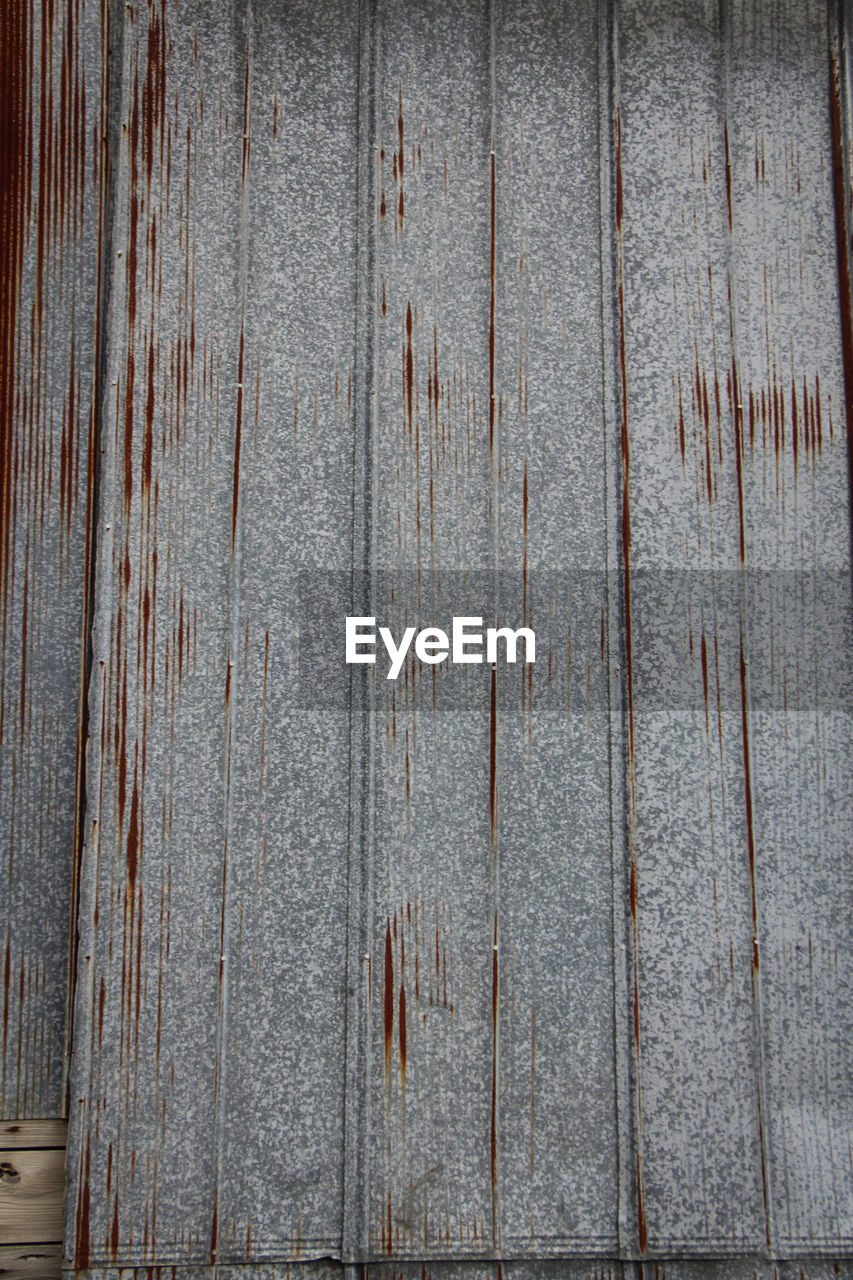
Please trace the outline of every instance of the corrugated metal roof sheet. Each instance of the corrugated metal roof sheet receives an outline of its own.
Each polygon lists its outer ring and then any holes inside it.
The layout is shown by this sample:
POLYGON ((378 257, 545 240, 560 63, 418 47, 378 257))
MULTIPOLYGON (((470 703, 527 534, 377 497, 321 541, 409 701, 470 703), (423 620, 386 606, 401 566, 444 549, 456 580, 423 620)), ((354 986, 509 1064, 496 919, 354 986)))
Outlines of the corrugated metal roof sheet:
POLYGON ((100 23, 90 3, 85 21, 80 6, 53 6, 9 0, 0 13, 0 77, 4 98, 0 136, 0 275, 3 297, 0 333, 2 440, 0 452, 0 814, 5 870, 0 948, 0 986, 3 1011, 0 1050, 0 1116, 20 1118, 59 1116, 65 1109, 69 949, 79 840, 77 823, 83 780, 85 735, 84 698, 94 494, 93 441, 96 429, 96 375, 100 356, 99 259, 106 212, 101 203, 106 155, 105 51, 100 23))
MULTIPOLYGON (((99 494, 99 533, 66 1264, 106 1277, 124 1266, 285 1268, 315 1257, 445 1272, 622 1270, 616 1259, 662 1258, 668 1275, 780 1274, 784 1258, 817 1280, 851 1252, 851 686, 848 233, 835 231, 846 202, 835 20, 817 0, 697 0, 364 4, 136 0, 113 8, 116 176, 99 494), (309 630, 350 612, 382 614, 395 631, 469 612, 537 630, 536 667, 406 668, 396 685, 336 666, 309 630)), ((59 363, 71 315, 95 315, 92 275, 84 301, 55 287, 59 363)), ((74 10, 96 83, 107 13, 74 10)), ((92 230, 84 231, 80 271, 97 261, 92 230)))

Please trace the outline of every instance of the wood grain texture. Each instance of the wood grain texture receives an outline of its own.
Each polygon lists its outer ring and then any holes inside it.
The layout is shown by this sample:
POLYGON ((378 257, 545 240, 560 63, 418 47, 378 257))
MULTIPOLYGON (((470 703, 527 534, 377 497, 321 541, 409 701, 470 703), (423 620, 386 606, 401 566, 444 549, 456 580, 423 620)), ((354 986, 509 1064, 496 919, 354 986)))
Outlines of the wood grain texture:
POLYGON ((60 1242, 62 1237, 62 1200, 65 1182, 65 1152, 61 1149, 31 1151, 0 1151, 0 1242, 5 1244, 36 1242, 60 1242))
POLYGON ((4 1280, 58 1280, 61 1273, 61 1244, 0 1246, 0 1277, 4 1280))
POLYGON ((0 1123, 0 1149, 64 1148, 66 1144, 68 1123, 61 1119, 45 1119, 43 1120, 5 1120, 0 1123))

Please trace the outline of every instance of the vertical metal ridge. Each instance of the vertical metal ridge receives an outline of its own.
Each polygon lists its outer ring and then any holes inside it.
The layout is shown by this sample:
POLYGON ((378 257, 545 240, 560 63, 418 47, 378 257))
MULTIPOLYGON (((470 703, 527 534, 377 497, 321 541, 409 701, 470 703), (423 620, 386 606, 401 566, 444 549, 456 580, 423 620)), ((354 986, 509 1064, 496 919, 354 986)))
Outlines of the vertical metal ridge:
POLYGON ((633 1170, 634 1118, 631 1090, 630 1042, 626 1020, 630 1004, 629 906, 626 891, 626 857, 625 716, 622 670, 625 658, 622 640, 624 622, 620 583, 619 494, 620 469, 620 392, 618 367, 618 298, 616 290, 617 248, 615 231, 614 150, 615 107, 618 100, 618 0, 612 0, 598 10, 599 68, 599 118, 602 338, 602 379, 605 482, 607 647, 609 727, 608 742, 610 785, 612 944, 617 1142, 617 1229, 620 1257, 626 1258, 633 1252, 636 1205, 633 1170))
POLYGON ((731 0, 719 0, 721 107, 727 201, 726 262, 732 369, 732 419, 740 541, 740 560, 738 576, 738 603, 740 636, 741 708, 744 778, 752 925, 751 978, 753 1028, 756 1080, 756 1114, 767 1251, 771 1255, 774 1238, 770 1172, 765 1130, 767 1079, 765 1063, 757 914, 757 887, 755 859, 751 742, 750 733, 751 704, 748 655, 750 651, 748 628, 749 607, 747 577, 749 550, 745 527, 744 495, 741 474, 744 459, 743 422, 739 368, 737 304, 738 284, 737 249, 734 231, 736 217, 729 148, 731 57, 731 0))
MULTIPOLYGON (((80 894, 89 801, 87 788, 89 720, 89 705, 95 677, 93 636, 96 616, 97 516, 100 505, 100 452, 104 405, 107 392, 107 331, 112 278, 111 271, 115 167, 119 143, 119 114, 114 99, 122 78, 111 73, 112 64, 121 65, 123 42, 123 25, 114 0, 101 0, 98 16, 91 28, 100 34, 100 89, 98 157, 97 257, 95 263, 95 297, 93 379, 88 432, 89 462, 86 493, 86 523, 81 620, 80 676, 77 730, 78 734, 75 787, 71 893, 68 921, 69 934, 65 1037, 65 1081, 63 1115, 68 1118, 71 1108, 71 1075, 74 1053, 74 1027, 79 949, 80 894)), ((84 38, 90 29, 84 25, 84 38)))
MULTIPOLYGON (((82 855, 78 883, 72 1053, 69 1067, 67 1173, 63 1233, 65 1265, 81 1268, 89 1266, 89 1109, 95 1048, 96 1012, 94 970, 100 867, 100 832, 104 761, 101 751, 88 749, 85 772, 85 813, 82 855)), ((115 529, 108 501, 117 490, 118 438, 102 421, 98 450, 98 490, 94 517, 92 652, 88 692, 88 724, 101 730, 106 714, 106 671, 110 654, 115 585, 112 569, 115 529)), ((121 123, 130 94, 129 43, 124 37, 130 13, 115 0, 104 0, 116 27, 115 49, 108 52, 119 70, 111 81, 109 102, 116 118, 110 132, 110 160, 114 172, 110 183, 111 227, 126 227, 129 195, 128 167, 122 161, 121 123)), ((99 385, 101 409, 105 408, 110 386, 118 379, 122 343, 110 340, 110 332, 125 333, 126 311, 121 271, 115 272, 112 234, 105 245, 104 294, 105 335, 99 385)))
POLYGON ((621 832, 626 844, 627 864, 621 868, 623 919, 627 931, 625 950, 626 1003, 621 1011, 617 1010, 617 1027, 625 1015, 633 1022, 633 1049, 627 1035, 631 1083, 631 1181, 635 1192, 629 1208, 626 1200, 623 1208, 632 1215, 635 1228, 626 1242, 630 1255, 645 1254, 647 1237, 643 1164, 643 1089, 641 1043, 636 826, 632 636, 631 631, 630 495, 627 366, 625 347, 625 312, 622 228, 623 206, 621 162, 620 0, 613 0, 611 41, 612 55, 610 84, 613 133, 608 150, 612 179, 611 206, 612 215, 613 309, 612 336, 614 359, 619 371, 613 376, 616 391, 612 450, 614 462, 613 482, 613 531, 615 538, 613 565, 619 585, 618 611, 624 672, 618 686, 621 708, 620 729, 627 746, 621 764, 627 779, 621 832), (624 888, 626 873, 628 882, 627 903, 624 888))
POLYGON ((228 641, 223 748, 224 753, 223 840, 220 922, 219 977, 215 1047, 216 1057, 213 1108, 213 1137, 215 1149, 214 1199, 210 1233, 210 1263, 216 1265, 222 1231, 219 1215, 225 1157, 226 1129, 228 1036, 231 929, 233 800, 232 795, 233 736, 239 667, 237 656, 240 647, 243 508, 241 481, 245 364, 244 360, 248 281, 248 267, 251 209, 250 177, 251 157, 252 55, 252 0, 242 0, 243 60, 244 67, 240 209, 239 279, 240 283, 238 355, 234 447, 228 641))
MULTIPOLYGON (((490 745, 489 784, 490 833, 489 863, 492 939, 492 1037, 490 1143, 490 1166, 492 1247, 496 1257, 502 1257, 502 1233, 500 1179, 501 1098, 500 1075, 500 864, 499 779, 500 775, 499 718, 500 684, 497 669, 493 668, 491 676, 489 737, 490 745)), ((497 332, 497 113, 496 52, 497 0, 487 0, 489 76, 489 181, 490 203, 489 233, 490 285, 489 326, 489 402, 488 409, 491 482, 490 516, 491 555, 496 614, 494 625, 498 626, 501 612, 500 587, 501 552, 501 420, 497 410, 497 394, 495 376, 497 332)))
MULTIPOLYGON (((349 838, 348 842, 344 1131, 344 1164, 341 1242, 341 1257, 345 1263, 360 1263, 368 1249, 369 1181, 368 1085, 371 1065, 367 966, 371 935, 375 809, 375 716, 372 682, 357 680, 358 668, 350 672, 349 838)), ((375 79, 377 0, 359 0, 356 253, 355 392, 353 399, 353 471, 351 608, 355 614, 369 613, 373 596, 376 555, 374 519, 377 479, 374 464, 376 400, 373 288, 375 267, 376 162, 375 153, 375 79)))

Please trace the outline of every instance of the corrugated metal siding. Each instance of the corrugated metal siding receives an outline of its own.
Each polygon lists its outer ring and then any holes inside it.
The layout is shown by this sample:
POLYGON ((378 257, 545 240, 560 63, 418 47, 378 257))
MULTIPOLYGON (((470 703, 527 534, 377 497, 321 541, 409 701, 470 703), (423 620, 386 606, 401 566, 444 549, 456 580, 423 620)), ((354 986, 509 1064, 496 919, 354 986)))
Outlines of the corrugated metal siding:
POLYGON ((210 4, 135 0, 122 8, 121 101, 103 445, 66 1263, 105 1276, 127 1265, 280 1268, 321 1256, 474 1275, 498 1257, 509 1272, 622 1270, 616 1258, 664 1257, 668 1275, 766 1274, 784 1257, 817 1279, 851 1251, 851 618, 847 420, 834 183, 840 144, 831 109, 831 22, 822 3, 544 3, 210 4), (311 620, 374 612, 396 630, 470 612, 536 627, 536 668, 407 669, 395 686, 311 657, 311 620))
MULTIPOLYGON (((832 1152, 849 1122, 850 1082, 845 1046, 851 1006, 837 944, 848 916, 850 791, 849 612, 826 613, 835 591, 847 592, 849 506, 840 325, 826 299, 837 296, 825 13, 821 7, 793 6, 783 12, 739 5, 702 27, 692 6, 643 6, 636 15, 623 5, 619 41, 623 126, 622 137, 624 305, 632 569, 692 567, 714 571, 692 586, 672 642, 678 660, 702 667, 708 702, 691 713, 637 709, 634 748, 639 1020, 636 1089, 650 1248, 682 1240, 686 1248, 819 1250, 850 1233, 850 1176, 832 1152)), ((660 609, 655 583, 647 609, 660 609)), ((645 642, 638 669, 655 650, 645 642)))
POLYGON ((0 330, 2 441, 0 452, 0 806, 4 867, 0 945, 0 987, 3 1011, 0 1047, 0 1117, 33 1118, 64 1115, 69 956, 85 727, 83 717, 93 503, 96 378, 100 346, 98 294, 106 159, 107 25, 101 3, 41 4, 9 0, 0 14, 3 107, 0 128, 0 274, 3 296, 0 330))

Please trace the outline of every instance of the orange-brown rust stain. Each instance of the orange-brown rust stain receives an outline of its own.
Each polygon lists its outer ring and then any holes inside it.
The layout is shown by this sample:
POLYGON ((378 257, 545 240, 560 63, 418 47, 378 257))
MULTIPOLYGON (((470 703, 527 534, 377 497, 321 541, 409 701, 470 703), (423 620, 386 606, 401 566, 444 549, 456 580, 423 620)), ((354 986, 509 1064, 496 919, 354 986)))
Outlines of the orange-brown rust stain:
POLYGON ((119 1253, 120 1236, 119 1202, 117 1194, 114 1199, 111 1231, 110 1238, 110 1256, 113 1261, 117 1261, 119 1253))
POLYGON ((160 7, 149 6, 146 58, 146 72, 142 90, 142 111, 144 126, 142 133, 142 157, 149 190, 151 185, 155 151, 158 146, 161 167, 163 162, 164 131, 163 127, 166 111, 166 31, 163 11, 166 0, 162 0, 160 7))
POLYGON ((498 1026, 499 1004, 499 959, 498 914, 494 913, 491 975, 492 983, 491 1017, 492 1037, 491 1091, 490 1102, 490 1178, 492 1233, 494 1244, 498 1243, 500 1234, 498 1216, 497 1178, 498 1174, 498 1026))
POLYGON ((85 1269, 89 1266, 90 1248, 90 1231, 89 1227, 91 1204, 90 1174, 91 1170, 91 1151, 90 1142, 87 1137, 85 1153, 81 1153, 81 1162, 82 1166, 80 1179, 81 1191, 77 1209, 75 1228, 75 1266, 80 1269, 85 1269))
MULTIPOLYGON (((9 0, 0 7, 0 429, 0 644, 5 658, 12 645, 20 648, 20 681, 0 683, 0 744, 13 722, 19 736, 13 751, 26 750, 27 737, 39 736, 41 752, 51 754, 46 720, 35 716, 31 685, 33 658, 45 645, 44 610, 67 605, 80 620, 80 651, 62 656, 68 683, 79 678, 74 773, 77 800, 73 817, 72 849, 79 849, 81 782, 86 737, 85 666, 92 525, 92 441, 97 415, 88 382, 99 361, 90 348, 98 317, 74 312, 75 287, 101 255, 80 244, 85 215, 100 239, 98 184, 101 178, 97 142, 93 164, 87 165, 89 126, 97 140, 101 131, 95 118, 87 122, 81 5, 74 0, 61 4, 39 5, 23 0, 9 0), (45 563, 44 546, 56 577, 31 573, 34 563, 45 563), (28 306, 22 306, 22 288, 31 271, 28 306), (23 546, 22 572, 15 573, 16 551, 23 546), (56 541, 47 543, 49 522, 56 521, 56 541), (15 635, 9 631, 15 614, 22 619, 15 635), (82 535, 80 552, 71 539, 75 530, 82 535), (27 513, 26 525, 19 530, 18 516, 27 513), (53 588, 59 594, 48 599, 44 590, 53 588)), ((31 1006, 31 1030, 18 1045, 19 1106, 44 1105, 50 1052, 42 1016, 37 1009, 45 990, 43 965, 24 971, 17 998, 31 1006)), ((17 774, 12 783, 12 820, 42 808, 41 777, 17 774)), ((4 1041, 8 1041, 10 1006, 14 994, 4 982, 4 1041)), ((10 838, 7 870, 11 885, 14 869, 14 842, 10 838)), ((72 900, 77 865, 72 857, 72 900)), ((9 1066, 4 1042, 3 1069, 9 1066)))
POLYGON ((135 891, 138 869, 141 833, 140 804, 138 778, 135 770, 134 775, 129 822, 126 846, 126 858, 129 893, 132 899, 135 891))
POLYGON ((385 1066, 386 1072, 390 1071, 394 1018, 394 979, 393 946, 391 932, 391 923, 390 918, 386 923, 383 986, 385 1066))
POLYGON ((497 723, 498 719, 497 698, 497 679, 495 667, 491 669, 490 684, 490 716, 489 739, 489 804, 490 844, 494 854, 496 839, 497 799, 497 723))
POLYGON ((621 536, 623 560, 627 682, 632 807, 634 802, 634 727, 633 668, 631 609, 631 559, 630 478, 630 444, 629 440, 624 279, 622 239, 623 215, 623 194, 621 152, 621 118, 617 109, 615 120, 616 134, 615 161, 615 208, 618 248, 618 299, 619 355, 621 382, 621 421, 620 446, 622 469, 622 493, 621 536))
MULTIPOLYGON (((728 401, 733 429, 733 447, 739 512, 742 508, 744 491, 743 468, 748 454, 753 455, 757 448, 772 449, 777 462, 777 487, 779 482, 779 460, 790 449, 796 483, 798 470, 808 462, 814 468, 823 451, 823 420, 819 374, 804 374, 799 379, 792 373, 787 384, 782 384, 778 370, 774 367, 768 385, 743 385, 737 360, 733 357, 726 379, 728 401)), ((711 414, 707 396, 707 374, 696 358, 692 375, 692 405, 695 425, 700 427, 703 439, 702 468, 708 502, 713 502, 717 495, 711 446, 711 414)), ((679 416, 676 433, 683 466, 685 462, 685 427, 681 397, 681 372, 676 375, 679 392, 679 416)), ((739 547, 741 559, 745 557, 745 526, 739 523, 739 547)), ((724 454, 721 435, 718 439, 715 455, 722 463, 724 454)), ((718 430, 722 419, 722 412, 716 415, 718 430)))
POLYGON ((397 211, 399 228, 402 228, 405 210, 404 185, 405 152, 404 137, 404 125, 402 92, 400 88, 397 126, 398 132, 398 150, 395 154, 395 173, 398 183, 398 196, 397 211))
POLYGON ((522 613, 524 624, 528 624, 528 527, 529 505, 528 476, 528 460, 525 453, 523 465, 522 495, 522 613))
POLYGON ((645 1254, 647 1247, 647 1225, 645 1207, 645 1198, 642 1154, 638 1152, 636 1158, 637 1180, 637 1205, 638 1227, 638 1242, 640 1254, 645 1254))
POLYGON ((410 434, 413 430, 414 363, 413 348, 413 316, 411 302, 408 302, 405 321, 405 333, 403 349, 403 383, 406 411, 406 424, 410 434))
POLYGON ((15 428, 17 389, 16 350, 24 249, 26 240, 32 176, 32 142, 29 111, 30 85, 30 6, 27 0, 8 0, 0 9, 0 92, 3 98, 0 119, 0 408, 2 415, 2 434, 0 438, 0 619, 4 641, 10 584, 13 567, 18 453, 15 428))

